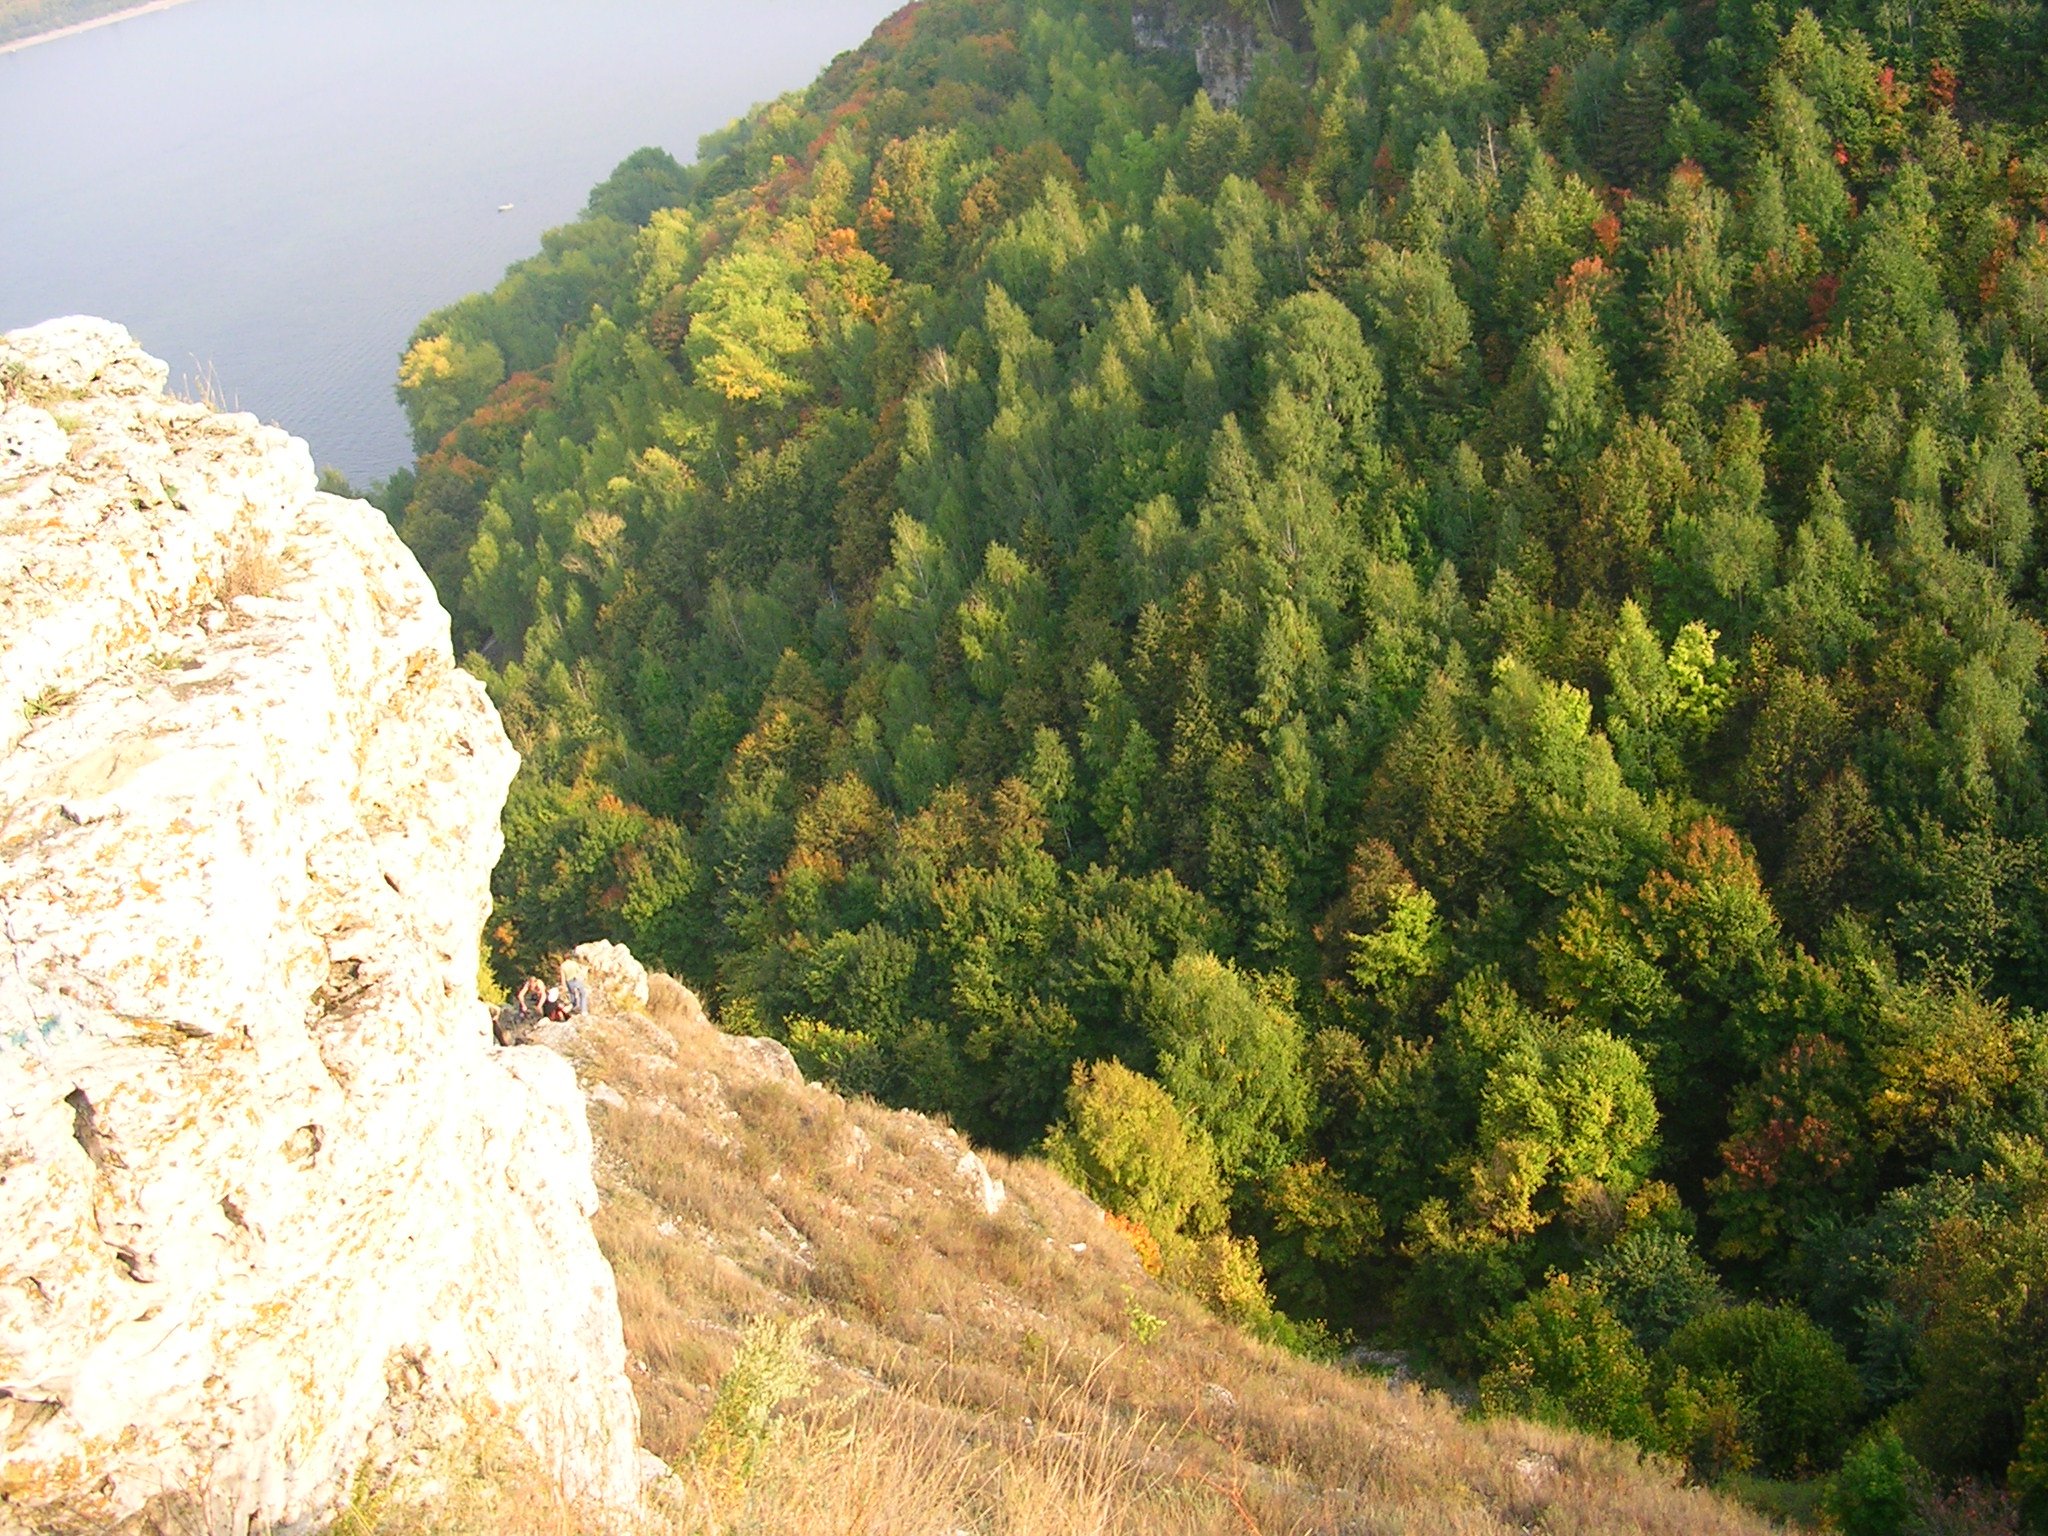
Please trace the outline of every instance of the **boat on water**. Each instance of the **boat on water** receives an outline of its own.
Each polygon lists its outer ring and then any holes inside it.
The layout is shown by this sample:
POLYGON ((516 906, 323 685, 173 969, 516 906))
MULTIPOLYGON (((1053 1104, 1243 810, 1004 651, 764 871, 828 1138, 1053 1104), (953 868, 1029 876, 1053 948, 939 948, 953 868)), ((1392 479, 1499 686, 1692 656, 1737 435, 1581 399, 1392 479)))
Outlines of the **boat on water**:
POLYGON ((513 211, 515 204, 511 203, 498 205, 497 211, 502 214, 513 211))

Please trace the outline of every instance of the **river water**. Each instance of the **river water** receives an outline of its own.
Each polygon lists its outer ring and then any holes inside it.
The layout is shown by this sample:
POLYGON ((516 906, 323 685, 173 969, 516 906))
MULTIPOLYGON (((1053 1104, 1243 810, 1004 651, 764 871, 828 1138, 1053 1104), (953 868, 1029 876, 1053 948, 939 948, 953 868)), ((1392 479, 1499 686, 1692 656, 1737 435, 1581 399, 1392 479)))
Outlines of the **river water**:
POLYGON ((540 231, 575 217, 591 187, 633 148, 658 143, 687 164, 698 139, 759 101, 804 85, 837 53, 858 44, 900 0, 385 0, 195 0, 177 7, 0 57, 0 332, 71 312, 118 319, 171 367, 174 386, 202 389, 310 440, 316 459, 363 483, 410 460, 405 424, 391 392, 399 354, 416 323, 430 311, 493 282, 507 264, 537 250, 540 231))

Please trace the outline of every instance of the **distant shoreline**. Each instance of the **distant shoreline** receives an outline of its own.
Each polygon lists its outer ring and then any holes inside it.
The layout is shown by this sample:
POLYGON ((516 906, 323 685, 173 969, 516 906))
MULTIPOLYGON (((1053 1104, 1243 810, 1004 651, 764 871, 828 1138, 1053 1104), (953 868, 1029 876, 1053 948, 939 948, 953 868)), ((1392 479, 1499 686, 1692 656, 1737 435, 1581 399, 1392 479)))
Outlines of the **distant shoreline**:
POLYGON ((55 29, 0 45, 0 55, 10 54, 44 43, 53 41, 186 3, 188 0, 149 0, 149 3, 134 6, 100 17, 55 29))

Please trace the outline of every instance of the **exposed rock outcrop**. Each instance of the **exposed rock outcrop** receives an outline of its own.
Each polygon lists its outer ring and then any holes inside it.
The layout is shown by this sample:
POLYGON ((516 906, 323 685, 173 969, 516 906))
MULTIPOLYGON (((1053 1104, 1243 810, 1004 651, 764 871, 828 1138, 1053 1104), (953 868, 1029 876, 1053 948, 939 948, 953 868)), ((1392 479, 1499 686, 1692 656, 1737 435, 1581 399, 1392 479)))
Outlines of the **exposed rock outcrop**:
POLYGON ((1203 0, 1136 0, 1131 13, 1134 42, 1143 51, 1192 55, 1203 90, 1218 109, 1237 108, 1250 86, 1260 43, 1257 27, 1236 12, 1223 6, 1205 4, 1203 0))
POLYGON ((479 685, 452 665, 447 620, 422 572, 375 508, 318 493, 305 445, 254 421, 163 397, 164 370, 115 326, 68 320, 0 339, 0 984, 0 1530, 298 1530, 320 1520, 359 1465, 392 1462, 479 1416, 523 1434, 567 1485, 604 1504, 630 1504, 637 1490, 636 1425, 611 1274, 591 1237, 590 1138, 571 1068, 541 1048, 495 1050, 475 979, 500 807, 517 761, 479 685))

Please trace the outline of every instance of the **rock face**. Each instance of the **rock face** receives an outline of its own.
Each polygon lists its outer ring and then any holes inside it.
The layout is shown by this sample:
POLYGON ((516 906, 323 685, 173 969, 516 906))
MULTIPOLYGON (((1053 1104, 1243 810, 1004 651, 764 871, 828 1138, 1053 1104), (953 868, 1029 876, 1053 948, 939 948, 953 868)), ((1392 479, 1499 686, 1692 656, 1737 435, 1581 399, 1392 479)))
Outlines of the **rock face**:
POLYGON ((1131 13, 1134 42, 1143 51, 1192 55, 1203 90, 1217 109, 1235 109, 1251 84, 1260 41, 1255 27, 1237 13, 1225 7, 1205 5, 1199 0, 1136 0, 1131 13))
POLYGON ((571 953, 585 965, 594 998, 621 1008, 643 1010, 648 1006, 649 978, 644 967, 625 946, 606 941, 595 941, 577 946, 571 953))
POLYGON ((302 1530, 320 1521, 364 1461, 389 1464, 478 1420, 521 1433, 574 1491, 622 1507, 637 1493, 636 1425, 611 1274, 591 1236, 590 1139, 571 1068, 542 1048, 495 1049, 475 984, 499 810, 517 761, 479 684, 452 666, 447 620, 422 572, 375 508, 318 493, 305 445, 254 422, 163 397, 164 370, 116 327, 75 319, 0 338, 0 909, 9 951, 0 961, 0 1530, 302 1530))

